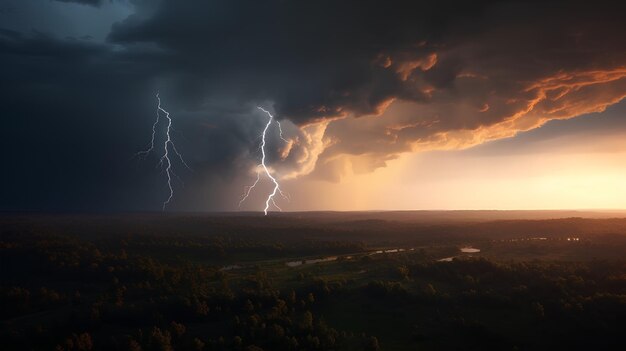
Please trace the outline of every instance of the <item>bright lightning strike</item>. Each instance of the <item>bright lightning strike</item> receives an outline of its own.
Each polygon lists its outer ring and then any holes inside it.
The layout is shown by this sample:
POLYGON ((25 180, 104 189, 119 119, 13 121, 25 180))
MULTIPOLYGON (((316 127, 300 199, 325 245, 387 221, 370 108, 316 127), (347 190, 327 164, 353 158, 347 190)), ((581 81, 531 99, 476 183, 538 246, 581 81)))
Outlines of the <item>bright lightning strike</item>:
POLYGON ((161 168, 165 167, 165 171, 167 176, 167 183, 169 191, 168 199, 163 202, 162 210, 165 210, 166 206, 170 203, 174 193, 174 188, 172 184, 172 176, 173 176, 180 180, 180 179, 174 172, 172 168, 172 163, 170 157, 170 151, 176 155, 180 161, 187 169, 191 170, 178 151, 171 137, 170 132, 172 128, 172 120, 170 116, 170 113, 161 107, 161 100, 158 92, 156 96, 158 102, 156 119, 152 127, 152 135, 150 145, 146 150, 137 153, 138 156, 147 156, 155 149, 155 141, 156 129, 160 121, 161 113, 164 114, 167 124, 165 134, 166 138, 163 144, 163 154, 158 163, 161 168))
MULTIPOLYGON (((262 154, 261 163, 257 166, 257 179, 252 185, 248 186, 244 189, 244 193, 239 203, 239 207, 247 199, 251 192, 256 186, 260 179, 260 172, 258 168, 261 167, 267 177, 271 180, 274 185, 272 192, 268 196, 265 202, 264 214, 266 216, 271 205, 281 211, 283 210, 276 204, 275 199, 276 194, 280 194, 283 198, 288 199, 286 195, 283 193, 277 180, 271 173, 266 164, 266 151, 265 153, 266 137, 267 132, 275 117, 268 111, 260 107, 256 107, 261 111, 268 115, 269 119, 261 135, 262 139, 260 150, 262 154)), ((280 137, 283 141, 288 142, 283 136, 282 128, 280 122, 276 121, 278 128, 280 137)))

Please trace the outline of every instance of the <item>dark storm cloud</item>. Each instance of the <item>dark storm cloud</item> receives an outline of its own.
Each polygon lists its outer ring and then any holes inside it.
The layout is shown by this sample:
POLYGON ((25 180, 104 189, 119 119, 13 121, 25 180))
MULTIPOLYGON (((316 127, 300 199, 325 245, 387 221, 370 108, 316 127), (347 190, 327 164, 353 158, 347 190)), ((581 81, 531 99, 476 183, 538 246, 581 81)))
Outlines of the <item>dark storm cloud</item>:
POLYGON ((150 9, 149 16, 140 12, 115 26, 109 38, 113 42, 123 44, 151 43, 172 54, 176 72, 185 78, 176 81, 182 87, 193 87, 193 96, 201 98, 218 92, 248 101, 270 100, 281 118, 287 118, 300 125, 349 116, 380 115, 392 101, 411 102, 414 108, 407 112, 384 115, 371 121, 346 119, 329 125, 324 137, 327 147, 317 163, 319 167, 340 155, 369 155, 374 169, 403 152, 424 148, 454 148, 471 146, 491 139, 514 135, 517 131, 532 129, 554 118, 566 118, 603 109, 626 96, 626 43, 623 38, 626 27, 620 15, 626 6, 609 2, 586 3, 573 1, 513 2, 480 1, 463 4, 451 2, 366 1, 266 2, 231 1, 222 3, 166 2, 157 9, 150 9))
MULTIPOLYGON (((441 16, 446 4, 387 1, 319 1, 313 2, 271 1, 185 2, 165 1, 148 19, 141 12, 114 26, 109 40, 116 43, 154 43, 177 56, 177 69, 187 72, 189 78, 199 80, 192 85, 205 86, 207 90, 217 89, 248 98, 273 100, 278 113, 299 123, 306 123, 317 118, 341 116, 346 113, 365 114, 377 112, 384 103, 397 96, 419 100, 425 98, 424 94, 410 82, 400 79, 397 70, 421 60, 426 64, 433 50, 428 42, 439 35, 440 27, 453 18, 441 16), (383 66, 388 55, 399 61, 392 64, 392 69, 383 66)), ((471 13, 482 6, 478 2, 458 8, 458 12, 471 13)), ((431 77, 438 84, 445 84, 448 73, 443 71, 431 77)))
MULTIPOLYGON (((8 168, 2 175, 4 209, 62 209, 115 208, 114 204, 107 202, 107 193, 118 193, 117 185, 123 185, 110 180, 122 180, 122 170, 116 157, 120 156, 124 146, 133 140, 132 130, 138 131, 137 122, 129 121, 112 108, 109 102, 118 101, 125 103, 129 100, 123 95, 147 77, 138 77, 134 83, 132 77, 123 77, 123 84, 116 80, 122 77, 117 73, 125 65, 108 61, 109 50, 104 46, 82 41, 59 40, 42 34, 26 35, 4 31, 0 37, 2 57, 0 90, 2 97, 3 120, 10 125, 9 132, 2 139, 2 148, 5 152, 3 159, 8 168)), ((128 113, 139 112, 132 104, 127 104, 128 113)))
MULTIPOLYGON (((258 144, 257 135, 265 120, 253 113, 255 105, 272 103, 279 118, 295 122, 287 148, 277 147, 272 160, 283 175, 294 177, 314 171, 323 178, 338 179, 333 165, 344 156, 365 156, 363 171, 381 167, 402 152, 427 148, 452 148, 465 147, 530 129, 554 118, 566 118, 603 109, 626 95, 626 48, 623 4, 598 1, 591 5, 573 1, 524 2, 480 1, 458 3, 449 1, 134 1, 134 14, 113 26, 106 43, 57 38, 47 33, 0 32, 0 93, 10 135, 1 142, 13 172, 3 174, 3 184, 17 184, 4 190, 2 208, 97 208, 102 209, 159 208, 159 178, 153 176, 152 164, 129 161, 131 155, 147 143, 154 112, 154 91, 160 90, 166 107, 174 115, 181 147, 194 171, 186 188, 177 194, 182 209, 230 209, 223 194, 232 194, 239 174, 249 172, 258 144)), ((103 1, 78 1, 96 6, 103 1)))
MULTIPOLYGON (((3 29, 0 33, 1 73, 0 91, 2 99, 3 121, 10 127, 2 139, 3 161, 7 171, 2 173, 2 209, 40 210, 44 209, 87 210, 156 209, 165 194, 162 190, 162 176, 155 167, 158 159, 152 158, 142 161, 132 156, 149 142, 151 125, 156 111, 155 93, 159 88, 164 96, 175 96, 174 92, 155 81, 163 73, 168 74, 167 58, 151 49, 141 48, 118 49, 84 40, 59 39, 40 33, 23 34, 3 29)), ((199 128, 210 116, 198 116, 198 112, 187 112, 172 99, 164 98, 165 105, 173 114, 179 146, 198 175, 200 186, 209 190, 224 179, 232 178, 237 166, 230 166, 248 147, 255 136, 247 134, 261 126, 236 123, 243 109, 214 109, 221 114, 213 120, 220 128, 199 128)), ((194 206, 216 206, 220 200, 218 192, 207 202, 203 195, 194 196, 194 180, 188 182, 194 206)))
POLYGON ((483 1, 460 4, 452 2, 364 1, 265 1, 191 2, 165 1, 148 19, 140 13, 115 26, 109 40, 118 43, 154 43, 176 55, 178 68, 187 72, 193 86, 204 86, 208 90, 219 89, 248 98, 273 100, 278 113, 299 123, 306 123, 319 118, 378 113, 393 98, 422 102, 432 99, 429 89, 453 90, 459 74, 465 69, 494 69, 514 71, 515 75, 491 84, 494 89, 510 89, 508 79, 544 77, 559 71, 622 65, 624 44, 620 37, 624 31, 619 9, 597 3, 592 7, 574 2, 506 3, 483 1))
POLYGON ((103 2, 105 0, 53 0, 55 1, 69 3, 75 3, 87 5, 96 6, 100 6, 103 2))

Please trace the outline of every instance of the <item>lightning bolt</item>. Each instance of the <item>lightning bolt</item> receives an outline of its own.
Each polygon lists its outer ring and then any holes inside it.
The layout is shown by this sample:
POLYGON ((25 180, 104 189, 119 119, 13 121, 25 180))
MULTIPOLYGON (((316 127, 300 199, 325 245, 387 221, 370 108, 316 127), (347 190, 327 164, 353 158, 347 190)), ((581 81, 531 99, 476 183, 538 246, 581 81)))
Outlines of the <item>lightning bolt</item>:
POLYGON ((174 172, 172 168, 172 163, 170 157, 170 151, 174 153, 185 167, 190 170, 191 169, 178 151, 171 137, 170 133, 172 129, 172 120, 170 116, 170 113, 161 107, 161 100, 158 92, 156 96, 158 104, 157 109, 156 119, 152 127, 152 135, 150 145, 147 149, 139 152, 136 155, 146 157, 155 149, 155 141, 156 129, 160 121, 161 113, 162 113, 167 121, 167 124, 165 133, 166 139, 163 145, 163 154, 160 159, 158 164, 161 168, 165 167, 165 171, 167 176, 167 184, 169 191, 168 199, 163 202, 162 209, 164 211, 169 203, 170 203, 174 193, 174 188, 172 184, 172 176, 176 177, 182 184, 182 180, 174 172))
POLYGON ((260 173, 257 169, 257 177, 254 183, 252 185, 244 187, 244 193, 239 203, 239 207, 240 209, 242 204, 243 204, 250 194, 251 191, 255 188, 258 183, 260 179, 260 173))
MULTIPOLYGON (((279 184, 275 177, 271 173, 266 164, 266 154, 265 150, 266 140, 266 135, 269 128, 274 120, 274 116, 268 111, 260 107, 256 107, 261 111, 268 115, 269 119, 261 135, 262 139, 261 145, 260 147, 262 155, 261 162, 257 167, 257 179, 253 184, 244 188, 244 193, 239 203, 239 207, 247 199, 251 192, 256 186, 260 180, 260 172, 259 168, 261 168, 267 177, 271 180, 274 185, 272 192, 268 196, 265 202, 264 215, 267 215, 271 204, 272 205, 282 212, 282 209, 275 203, 275 195, 280 194, 283 198, 288 199, 281 189, 279 184)), ((280 122, 276 121, 278 128, 280 137, 283 141, 288 142, 283 136, 282 128, 280 122)))

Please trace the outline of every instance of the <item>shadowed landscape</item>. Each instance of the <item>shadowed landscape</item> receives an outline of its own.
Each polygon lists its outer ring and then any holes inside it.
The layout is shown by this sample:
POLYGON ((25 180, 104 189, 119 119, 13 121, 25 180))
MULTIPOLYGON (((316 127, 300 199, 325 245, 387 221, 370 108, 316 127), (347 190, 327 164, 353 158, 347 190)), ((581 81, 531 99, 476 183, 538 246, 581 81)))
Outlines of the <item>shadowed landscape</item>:
POLYGON ((3 350, 438 350, 442 349, 511 350, 538 349, 610 349, 626 340, 626 260, 626 219, 623 212, 531 211, 405 211, 401 212, 318 212, 273 214, 268 218, 255 214, 169 214, 63 215, 4 214, 0 219, 0 252, 2 284, 0 295, 3 350))

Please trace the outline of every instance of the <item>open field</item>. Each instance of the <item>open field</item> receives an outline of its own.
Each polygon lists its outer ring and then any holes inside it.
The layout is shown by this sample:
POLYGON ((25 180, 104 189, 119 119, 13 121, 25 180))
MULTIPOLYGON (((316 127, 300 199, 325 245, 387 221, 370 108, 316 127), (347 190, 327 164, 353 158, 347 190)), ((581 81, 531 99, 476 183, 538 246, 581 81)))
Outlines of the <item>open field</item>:
POLYGON ((626 218, 622 212, 517 212, 463 211, 445 212, 288 213, 263 217, 256 214, 175 214, 136 214, 91 216, 6 214, 0 217, 1 329, 4 349, 11 350, 318 350, 491 349, 495 350, 556 349, 607 349, 626 340, 626 218))

